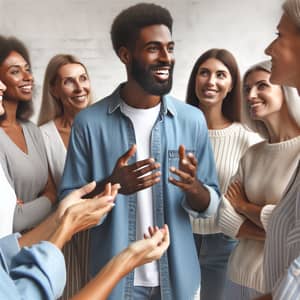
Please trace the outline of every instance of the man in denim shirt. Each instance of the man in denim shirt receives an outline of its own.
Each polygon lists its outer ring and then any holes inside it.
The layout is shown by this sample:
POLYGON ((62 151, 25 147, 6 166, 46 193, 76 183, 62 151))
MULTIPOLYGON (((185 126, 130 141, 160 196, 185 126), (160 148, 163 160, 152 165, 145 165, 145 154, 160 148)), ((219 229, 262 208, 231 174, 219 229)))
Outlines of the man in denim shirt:
POLYGON ((170 229, 171 243, 168 253, 162 257, 160 261, 137 269, 120 282, 108 299, 139 299, 189 300, 194 298, 200 285, 200 270, 192 233, 189 217, 208 217, 216 212, 219 201, 218 185, 213 155, 210 144, 205 120, 201 111, 173 98, 167 94, 171 90, 174 61, 174 42, 171 35, 172 29, 172 18, 167 10, 157 5, 143 3, 130 7, 122 12, 115 18, 111 30, 111 36, 114 50, 127 69, 127 81, 121 85, 109 96, 83 111, 75 119, 71 133, 65 169, 60 190, 60 197, 89 181, 94 180, 98 183, 95 193, 100 193, 107 182, 120 183, 121 187, 114 210, 102 220, 100 225, 92 229, 90 244, 90 271, 93 276, 103 267, 110 258, 130 243, 138 238, 147 226, 168 224, 170 229))

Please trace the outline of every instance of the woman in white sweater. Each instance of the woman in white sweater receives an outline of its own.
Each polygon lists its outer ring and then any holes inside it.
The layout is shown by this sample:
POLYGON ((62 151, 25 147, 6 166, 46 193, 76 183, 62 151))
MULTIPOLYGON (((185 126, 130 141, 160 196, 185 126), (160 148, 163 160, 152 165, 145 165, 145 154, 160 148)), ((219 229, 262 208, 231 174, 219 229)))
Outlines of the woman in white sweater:
MULTIPOLYGON (((90 82, 86 67, 75 57, 71 55, 60 54, 53 57, 48 64, 45 74, 43 89, 43 94, 41 108, 38 122, 44 139, 49 167, 53 178, 57 188, 59 187, 61 177, 63 172, 71 128, 74 119, 77 113, 88 106, 91 102, 90 82)), ((89 232, 87 231, 74 236, 64 249, 64 253, 66 260, 68 278, 66 288, 64 294, 63 299, 68 299, 88 281, 87 264, 89 236, 89 232)))
MULTIPOLYGON (((232 54, 228 51, 224 49, 210 49, 199 57, 194 66, 189 81, 186 102, 201 109, 205 115, 208 126, 210 138, 215 158, 221 194, 226 191, 232 177, 237 171, 240 159, 248 148, 254 143, 259 141, 259 136, 245 128, 240 122, 241 85, 240 80, 240 76, 237 64, 232 54)), ((214 218, 192 220, 193 229, 198 250, 201 269, 201 299, 209 299, 216 300, 223 299, 224 289, 226 278, 227 261, 236 241, 222 234, 214 218)))
POLYGON ((239 239, 239 243, 230 256, 228 267, 228 274, 230 281, 226 289, 226 299, 251 299, 265 291, 265 284, 263 278, 263 255, 265 232, 272 210, 279 201, 298 163, 300 156, 300 117, 298 99, 292 89, 275 85, 270 83, 270 74, 271 66, 270 62, 264 62, 254 66, 247 71, 244 77, 244 93, 245 99, 243 107, 245 122, 255 131, 264 136, 266 140, 250 148, 245 154, 240 163, 237 175, 229 187, 220 207, 219 214, 219 224, 225 234, 239 239))

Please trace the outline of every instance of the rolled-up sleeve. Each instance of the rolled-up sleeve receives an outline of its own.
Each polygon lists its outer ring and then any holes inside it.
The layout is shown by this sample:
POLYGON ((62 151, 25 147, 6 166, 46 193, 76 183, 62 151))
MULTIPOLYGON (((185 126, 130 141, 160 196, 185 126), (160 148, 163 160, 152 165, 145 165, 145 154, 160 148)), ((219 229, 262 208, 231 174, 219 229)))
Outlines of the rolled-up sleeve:
POLYGON ((51 243, 45 241, 31 247, 25 247, 13 258, 9 275, 14 282, 16 288, 21 296, 20 299, 32 299, 36 300, 41 299, 56 299, 62 295, 66 280, 66 272, 64 258, 60 250, 51 243))
POLYGON ((210 195, 210 200, 209 205, 206 210, 202 211, 204 212, 199 212, 192 209, 186 200, 186 198, 183 199, 182 204, 183 207, 192 218, 206 218, 215 215, 218 209, 220 200, 219 199, 219 195, 215 190, 215 189, 210 187, 210 186, 204 184, 210 195))
POLYGON ((18 239, 21 235, 19 233, 15 233, 7 236, 0 239, 0 259, 2 266, 5 270, 9 270, 11 265, 12 258, 16 255, 17 255, 20 250, 20 245, 19 247, 18 239))

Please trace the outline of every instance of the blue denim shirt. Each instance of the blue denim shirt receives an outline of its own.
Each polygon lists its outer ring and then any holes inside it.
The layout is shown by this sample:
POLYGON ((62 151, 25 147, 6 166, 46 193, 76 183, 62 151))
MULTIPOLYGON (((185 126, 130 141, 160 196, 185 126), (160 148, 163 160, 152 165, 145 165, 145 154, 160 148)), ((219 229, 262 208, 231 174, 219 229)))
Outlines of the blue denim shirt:
POLYGON ((0 299, 11 300, 25 299, 36 300, 51 300, 56 299, 61 296, 63 291, 66 280, 65 264, 63 255, 60 250, 50 243, 45 241, 30 247, 25 247, 20 250, 17 240, 15 235, 11 235, 4 238, 0 239, 0 299))
MULTIPOLYGON (((206 123, 203 115, 200 110, 188 105, 169 96, 163 96, 161 110, 152 130, 150 145, 151 156, 161 165, 161 181, 152 187, 153 192, 154 220, 156 225, 161 226, 165 223, 169 224, 171 240, 171 244, 167 253, 160 259, 159 266, 161 292, 163 300, 187 300, 193 298, 200 284, 200 272, 188 212, 195 217, 205 217, 216 213, 219 201, 219 196, 217 179, 213 154, 209 140, 206 123), (178 167, 179 158, 178 151, 179 144, 184 144, 187 150, 194 153, 198 161, 198 177, 205 185, 210 193, 210 204, 206 211, 200 213, 192 211, 185 199, 185 194, 181 189, 169 183, 168 179, 170 175, 169 166, 178 167)), ((79 113, 74 121, 70 139, 65 168, 60 189, 60 198, 75 189, 93 180, 100 181, 107 177, 112 173, 118 158, 126 152, 135 142, 135 133, 131 120, 123 114, 120 109, 121 98, 119 92, 120 86, 114 93, 79 113)), ((101 225, 91 229, 90 250, 90 270, 93 276, 115 255, 136 239, 136 193, 129 195, 118 195, 114 209, 109 213, 101 225)), ((116 286, 109 299, 132 299, 133 273, 131 273, 116 286)), ((128 164, 135 162, 137 157, 133 157, 128 164)))

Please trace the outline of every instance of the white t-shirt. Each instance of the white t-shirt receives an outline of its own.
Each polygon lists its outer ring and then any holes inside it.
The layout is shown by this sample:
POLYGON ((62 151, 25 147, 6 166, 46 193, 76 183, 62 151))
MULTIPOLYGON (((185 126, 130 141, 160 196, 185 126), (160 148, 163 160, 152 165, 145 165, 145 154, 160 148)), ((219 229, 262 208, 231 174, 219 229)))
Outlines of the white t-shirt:
MULTIPOLYGON (((137 161, 150 158, 150 146, 151 132, 160 110, 160 104, 154 107, 147 109, 139 109, 129 106, 123 101, 121 105, 121 110, 125 115, 129 117, 132 122, 134 127, 137 149, 137 161)), ((136 230, 136 239, 143 239, 143 234, 148 232, 148 227, 154 225, 153 210, 152 187, 137 192, 136 230)), ((147 264, 135 269, 134 274, 134 286, 141 286, 152 287, 159 286, 159 275, 158 262, 156 261, 147 264)))
POLYGON ((1 238, 12 233, 13 231, 13 222, 14 212, 16 205, 16 199, 17 199, 14 191, 8 181, 5 175, 1 165, 0 166, 0 188, 1 192, 0 207, 0 216, 1 220, 0 225, 0 238, 1 238))

